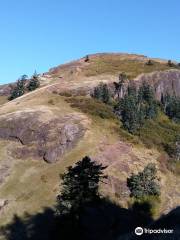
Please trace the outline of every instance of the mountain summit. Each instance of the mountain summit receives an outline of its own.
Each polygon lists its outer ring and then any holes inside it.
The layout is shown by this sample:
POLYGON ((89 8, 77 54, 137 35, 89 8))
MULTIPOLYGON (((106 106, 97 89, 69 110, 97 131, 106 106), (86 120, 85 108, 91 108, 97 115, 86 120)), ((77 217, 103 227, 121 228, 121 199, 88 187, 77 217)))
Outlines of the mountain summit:
POLYGON ((180 185, 178 169, 174 170, 173 166, 169 167, 169 162, 170 157, 164 149, 174 138, 174 136, 180 134, 180 125, 164 114, 160 103, 165 96, 180 97, 180 66, 175 62, 159 59, 149 58, 145 56, 133 54, 109 53, 101 53, 86 56, 78 60, 52 68, 48 72, 38 75, 40 87, 33 91, 28 91, 23 95, 9 102, 8 97, 15 87, 15 83, 0 86, 0 211, 0 224, 4 225, 12 220, 14 214, 21 216, 26 212, 33 214, 39 211, 44 207, 51 207, 55 202, 59 187, 59 174, 63 174, 67 166, 72 165, 87 155, 97 162, 107 166, 105 171, 108 176, 106 184, 102 182, 101 189, 102 193, 127 208, 130 200, 130 194, 127 184, 127 178, 133 173, 138 173, 149 163, 154 163, 157 167, 162 192, 157 215, 168 212, 178 206, 180 185), (147 120, 139 132, 133 135, 124 129, 120 120, 113 110, 117 97, 115 85, 120 79, 121 74, 126 74, 126 79, 123 83, 120 94, 121 99, 125 96, 130 86, 135 86, 138 90, 142 84, 146 83, 152 88, 158 105, 159 113, 155 120, 151 119, 147 120), (111 101, 109 105, 96 100, 92 97, 94 89, 100 84, 104 84, 110 93, 111 101))

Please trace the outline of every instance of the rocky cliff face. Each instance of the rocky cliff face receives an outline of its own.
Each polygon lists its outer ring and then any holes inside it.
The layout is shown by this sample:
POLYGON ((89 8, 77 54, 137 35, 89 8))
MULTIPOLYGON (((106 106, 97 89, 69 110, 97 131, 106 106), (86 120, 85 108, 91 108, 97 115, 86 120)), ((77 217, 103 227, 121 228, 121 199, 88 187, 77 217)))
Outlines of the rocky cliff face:
POLYGON ((148 82, 154 88, 156 97, 159 101, 161 98, 161 96, 167 94, 167 93, 171 95, 180 96, 180 70, 169 70, 165 71, 158 71, 146 74, 142 74, 135 79, 134 82, 138 85, 139 85, 143 82, 148 82))

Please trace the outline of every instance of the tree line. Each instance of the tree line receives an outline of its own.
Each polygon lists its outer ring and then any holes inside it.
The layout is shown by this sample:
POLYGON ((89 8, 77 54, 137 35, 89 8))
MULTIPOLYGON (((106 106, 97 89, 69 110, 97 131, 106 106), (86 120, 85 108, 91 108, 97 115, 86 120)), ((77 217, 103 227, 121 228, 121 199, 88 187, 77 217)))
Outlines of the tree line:
POLYGON ((103 102, 103 103, 111 105, 116 115, 118 116, 122 123, 124 128, 129 132, 133 134, 137 132, 144 124, 145 120, 149 119, 153 119, 157 117, 158 111, 162 111, 171 119, 176 122, 180 122, 180 97, 175 96, 171 96, 168 94, 162 95, 160 102, 155 99, 155 94, 153 89, 147 82, 143 82, 141 86, 137 87, 131 83, 128 85, 127 89, 123 95, 123 86, 127 79, 127 75, 124 73, 119 74, 119 81, 114 83, 114 93, 109 89, 108 85, 104 83, 100 83, 94 90, 91 94, 92 97, 103 102))
MULTIPOLYGON (((162 95, 160 102, 156 100, 154 90, 147 82, 143 82, 138 88, 134 85, 130 83, 125 89, 124 84, 128 79, 126 73, 121 73, 119 76, 119 81, 114 83, 114 92, 106 83, 101 83, 95 87, 93 91, 90 96, 104 103, 109 105, 118 118, 122 124, 124 129, 133 135, 138 134, 141 129, 145 123, 149 119, 156 119, 158 115, 161 111, 169 117, 173 121, 176 123, 180 123, 180 97, 176 96, 171 96, 169 93, 162 95)), ((167 146, 163 146, 168 155, 177 162, 180 158, 180 139, 177 135, 173 142, 169 143, 167 146)))
POLYGON ((38 75, 35 70, 35 72, 32 77, 31 77, 29 81, 28 80, 28 76, 26 75, 22 75, 20 79, 18 79, 17 83, 16 81, 16 85, 12 90, 10 96, 9 95, 8 100, 10 100, 10 101, 21 96, 25 94, 25 92, 29 91, 33 91, 39 87, 40 85, 40 83, 38 75))
MULTIPOLYGON (((114 99, 113 106, 113 110, 117 116, 118 116, 122 123, 124 128, 129 132, 133 134, 143 125, 146 119, 156 118, 158 111, 158 104, 155 98, 153 90, 151 86, 144 82, 138 89, 134 85, 130 84, 127 88, 126 93, 122 97, 122 89, 127 77, 125 74, 120 74, 119 78, 119 82, 114 82, 115 91, 115 95, 117 95, 117 99, 114 99)), ((107 84, 101 83, 94 89, 94 91, 91 96, 109 105, 112 98, 112 95, 109 90, 107 84)))

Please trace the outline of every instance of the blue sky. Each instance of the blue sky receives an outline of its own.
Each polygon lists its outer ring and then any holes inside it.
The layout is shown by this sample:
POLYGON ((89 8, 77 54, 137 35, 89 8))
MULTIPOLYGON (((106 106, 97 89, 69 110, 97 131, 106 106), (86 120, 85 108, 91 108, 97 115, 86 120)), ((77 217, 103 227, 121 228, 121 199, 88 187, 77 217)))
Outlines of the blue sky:
POLYGON ((104 52, 121 52, 138 53, 154 57, 158 57, 180 61, 180 13, 179 15, 180 4, 180 0, 172 0, 170 1, 164 0, 82 0, 0 0, 0 84, 13 81, 23 74, 32 75, 35 69, 40 73, 48 70, 49 68, 74 59, 79 58, 89 53, 104 52))

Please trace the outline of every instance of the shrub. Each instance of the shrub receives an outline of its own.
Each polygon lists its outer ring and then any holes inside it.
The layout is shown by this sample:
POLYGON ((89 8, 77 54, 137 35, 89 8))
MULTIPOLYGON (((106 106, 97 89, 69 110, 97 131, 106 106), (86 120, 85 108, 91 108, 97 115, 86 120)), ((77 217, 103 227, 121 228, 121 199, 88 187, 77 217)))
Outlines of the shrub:
POLYGON ((131 192, 131 197, 140 198, 147 196, 159 196, 160 194, 160 187, 158 183, 157 182, 157 178, 156 173, 157 175, 157 170, 154 164, 150 163, 144 168, 144 170, 143 171, 138 173, 137 175, 133 174, 132 175, 131 177, 127 179, 127 185, 129 188, 131 192))
POLYGON ((67 91, 62 91, 64 92, 60 92, 59 95, 65 97, 72 97, 72 93, 67 91))
POLYGON ((133 204, 131 206, 132 210, 133 210, 139 214, 139 212, 142 216, 146 216, 151 218, 156 217, 159 215, 160 199, 158 196, 146 196, 139 199, 134 199, 133 204))
POLYGON ((85 60, 85 62, 89 62, 90 58, 89 60, 89 55, 86 55, 85 58, 84 62, 85 60))
POLYGON ((152 60, 149 59, 145 64, 148 66, 152 66, 153 64, 152 60))
POLYGON ((53 105, 55 105, 55 103, 53 99, 49 99, 51 100, 48 100, 48 104, 53 105))
POLYGON ((176 65, 170 60, 169 59, 167 65, 170 67, 174 67, 176 65))
POLYGON ((108 105, 101 102, 97 100, 92 98, 80 97, 72 97, 65 100, 70 103, 71 103, 71 106, 79 109, 83 112, 89 114, 93 116, 95 116, 99 117, 103 119, 116 119, 116 115, 113 113, 112 108, 108 105))
POLYGON ((177 136, 176 137, 174 141, 170 143, 165 146, 166 148, 166 150, 170 157, 174 159, 176 161, 180 161, 180 137, 179 135, 177 136))
POLYGON ((174 141, 176 137, 177 133, 180 133, 180 125, 175 123, 169 119, 166 115, 159 111, 157 117, 154 119, 149 119, 145 121, 143 125, 136 134, 143 143, 148 147, 155 147, 159 149, 157 150, 164 150, 164 147, 168 144, 174 141))

